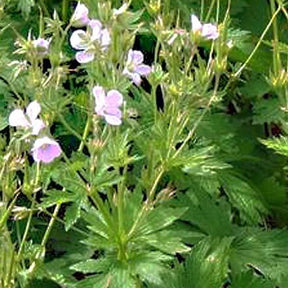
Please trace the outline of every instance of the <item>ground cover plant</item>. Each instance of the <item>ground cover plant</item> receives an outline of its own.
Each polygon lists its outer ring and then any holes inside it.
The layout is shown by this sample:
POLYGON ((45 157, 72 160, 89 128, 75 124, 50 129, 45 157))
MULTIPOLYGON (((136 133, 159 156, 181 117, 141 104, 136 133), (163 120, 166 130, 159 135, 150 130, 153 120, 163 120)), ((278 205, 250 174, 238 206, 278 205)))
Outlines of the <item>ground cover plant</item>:
POLYGON ((174 0, 110 0, 55 1, 49 0, 0 0, 0 287, 159 288, 264 288, 288 288, 288 208, 287 204, 288 110, 288 32, 288 2, 283 0, 174 0))

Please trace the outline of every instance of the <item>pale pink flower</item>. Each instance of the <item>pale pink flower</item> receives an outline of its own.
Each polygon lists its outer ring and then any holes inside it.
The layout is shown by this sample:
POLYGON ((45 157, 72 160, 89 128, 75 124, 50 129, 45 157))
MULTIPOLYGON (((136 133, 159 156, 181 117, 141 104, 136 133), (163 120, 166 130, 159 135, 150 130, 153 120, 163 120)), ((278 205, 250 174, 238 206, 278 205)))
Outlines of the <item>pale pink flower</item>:
POLYGON ((26 113, 21 109, 15 109, 10 113, 9 118, 9 125, 15 127, 31 128, 31 134, 34 135, 38 135, 39 133, 45 126, 44 122, 40 119, 37 118, 41 111, 41 107, 39 103, 37 101, 33 101, 27 106, 26 113))
POLYGON ((89 12, 88 8, 84 5, 79 2, 78 3, 72 16, 70 21, 72 26, 78 28, 85 26, 89 23, 90 20, 88 16, 89 12))
POLYGON ((54 140, 46 136, 42 137, 35 140, 32 150, 32 155, 35 162, 41 162, 48 163, 52 162, 55 158, 60 156, 61 152, 61 149, 59 144, 54 140))
POLYGON ((139 86, 141 83, 141 76, 148 76, 151 71, 151 67, 147 65, 143 64, 144 56, 143 58, 143 53, 140 51, 130 49, 128 52, 128 56, 127 61, 125 67, 123 71, 123 74, 128 76, 135 84, 139 86))
POLYGON ((219 34, 217 26, 210 23, 204 24, 202 24, 196 15, 192 14, 191 17, 191 21, 192 31, 194 34, 198 34, 198 33, 204 38, 205 38, 209 40, 216 40, 219 36, 219 34))
POLYGON ((43 56, 47 55, 49 50, 50 42, 50 41, 43 38, 39 38, 34 40, 33 39, 32 43, 38 54, 38 55, 43 56))
POLYGON ((97 51, 97 45, 103 51, 107 49, 111 41, 109 32, 106 28, 102 28, 102 24, 99 20, 93 19, 90 20, 86 31, 80 29, 73 32, 70 39, 71 46, 75 49, 80 51, 76 53, 76 60, 80 63, 87 63, 93 61, 95 56, 95 52, 97 51))
POLYGON ((108 124, 113 125, 120 125, 122 122, 121 117, 122 119, 122 113, 120 109, 118 108, 122 105, 123 101, 123 97, 121 93, 116 90, 109 90, 106 97, 104 89, 100 86, 94 86, 92 92, 95 98, 95 111, 99 116, 103 116, 108 124))

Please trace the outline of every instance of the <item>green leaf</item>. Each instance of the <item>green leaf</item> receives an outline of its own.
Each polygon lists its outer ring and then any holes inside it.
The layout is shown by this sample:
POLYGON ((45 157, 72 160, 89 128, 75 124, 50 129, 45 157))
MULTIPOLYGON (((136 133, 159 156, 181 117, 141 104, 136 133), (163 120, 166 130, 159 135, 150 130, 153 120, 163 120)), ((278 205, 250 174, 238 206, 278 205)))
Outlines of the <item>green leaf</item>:
POLYGON ((220 178, 220 182, 232 205, 238 209, 240 213, 240 217, 245 221, 252 224, 260 223, 262 222, 261 213, 267 213, 267 211, 257 192, 245 181, 235 175, 231 173, 221 173, 220 178))
POLYGON ((19 0, 18 5, 18 9, 22 12, 24 17, 26 18, 28 17, 30 13, 32 8, 35 4, 34 0, 19 0))
POLYGON ((233 288, 271 288, 275 287, 272 283, 272 282, 267 279, 265 279, 258 277, 255 274, 254 276, 252 271, 248 271, 250 272, 240 273, 242 274, 237 274, 235 278, 232 278, 232 282, 231 286, 228 287, 233 288))
POLYGON ((283 155, 287 157, 288 157, 288 137, 287 137, 282 136, 278 138, 266 139, 260 139, 259 141, 266 146, 271 149, 275 150, 276 153, 283 155))
POLYGON ((267 99, 261 98, 254 104, 253 109, 254 113, 253 118, 253 124, 259 124, 270 123, 274 122, 277 123, 282 119, 284 118, 285 112, 281 110, 281 106, 278 98, 269 98, 267 99))
POLYGON ((257 228, 244 228, 239 231, 231 246, 231 253, 230 260, 232 271, 245 271, 247 266, 248 265, 252 267, 257 271, 263 275, 274 280, 279 280, 282 276, 287 274, 288 264, 288 252, 286 247, 288 239, 288 231, 276 229, 269 231, 263 231, 257 228))
POLYGON ((64 220, 65 220, 65 230, 68 231, 76 222, 80 217, 81 213, 81 202, 74 202, 76 203, 72 203, 72 205, 68 206, 66 209, 64 220))
POLYGON ((195 186, 194 194, 192 191, 188 191, 183 195, 179 195, 179 204, 189 207, 185 214, 180 218, 196 226, 203 232, 210 236, 220 237, 232 235, 233 227, 231 223, 231 208, 227 201, 222 198, 218 199, 215 197, 210 195, 206 192, 201 190, 200 187, 195 186))
POLYGON ((95 273, 106 272, 109 270, 110 264, 108 260, 104 258, 101 258, 97 259, 89 259, 78 263, 70 267, 73 270, 84 273, 95 273))
POLYGON ((143 220, 138 223, 140 223, 135 229, 133 233, 133 236, 130 237, 134 239, 142 236, 151 234, 161 230, 167 227, 173 223, 175 221, 180 218, 180 216, 188 209, 186 208, 176 208, 166 207, 163 205, 150 210, 146 216, 141 219, 143 220))

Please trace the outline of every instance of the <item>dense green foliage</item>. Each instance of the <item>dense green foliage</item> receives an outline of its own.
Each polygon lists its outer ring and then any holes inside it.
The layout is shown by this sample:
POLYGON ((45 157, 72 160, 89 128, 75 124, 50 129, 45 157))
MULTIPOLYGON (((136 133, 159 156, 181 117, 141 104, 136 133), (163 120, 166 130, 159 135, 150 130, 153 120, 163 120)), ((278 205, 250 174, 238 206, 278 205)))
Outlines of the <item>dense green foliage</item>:
POLYGON ((70 0, 0 0, 0 271, 0 288, 25 287, 134 288, 288 288, 288 197, 287 190, 288 124, 288 37, 288 2, 281 0, 132 0, 124 11, 114 10, 124 4, 119 0, 83 0, 92 18, 99 19, 110 33, 111 43, 107 50, 100 46, 91 63, 78 64, 69 39, 75 29, 70 20, 78 1, 70 0), (37 162, 30 151, 36 135, 11 126, 9 115, 14 108, 24 109, 34 99, 42 105, 41 117, 46 125, 45 132, 61 145, 62 155, 49 164, 37 162), (116 89, 123 94, 123 123, 118 126, 108 125, 96 110, 91 90, 98 84, 108 90, 116 89), (138 85, 134 85, 123 73, 129 48, 144 52, 144 62, 153 67, 151 73, 138 85), (217 23, 219 37, 213 41, 202 39, 191 31, 190 14, 198 15, 202 23, 217 23), (41 57, 31 43, 38 38, 49 39, 49 53, 41 57))

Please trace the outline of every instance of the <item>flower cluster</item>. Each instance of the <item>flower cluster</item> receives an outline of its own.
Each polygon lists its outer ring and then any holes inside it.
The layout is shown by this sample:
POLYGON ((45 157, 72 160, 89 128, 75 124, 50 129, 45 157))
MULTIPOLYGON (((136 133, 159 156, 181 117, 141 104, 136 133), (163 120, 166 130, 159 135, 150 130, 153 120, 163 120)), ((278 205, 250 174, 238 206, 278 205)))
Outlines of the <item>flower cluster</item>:
MULTIPOLYGON (((41 111, 41 106, 37 101, 33 101, 28 105, 26 109, 26 113, 21 109, 15 109, 10 113, 8 121, 10 126, 15 127, 20 127, 25 129, 29 131, 29 134, 34 135, 39 135, 40 132, 45 126, 44 122, 40 119, 38 117, 41 111)), ((61 154, 61 149, 59 144, 54 140, 46 136, 42 136, 44 137, 37 138, 35 142, 31 151, 35 162, 40 162, 49 163, 61 154)))
POLYGON ((147 65, 143 64, 144 56, 143 58, 143 53, 140 51, 133 50, 129 49, 128 56, 127 60, 126 65, 123 71, 123 74, 128 76, 136 85, 140 85, 141 81, 141 76, 147 76, 151 71, 151 67, 147 65))
POLYGON ((79 29, 73 32, 70 39, 71 46, 75 49, 80 51, 77 52, 75 58, 80 63, 86 63, 90 62, 94 60, 95 54, 99 49, 105 51, 109 45, 111 40, 109 32, 107 28, 103 28, 102 24, 99 20, 93 19, 90 20, 88 17, 89 12, 87 7, 83 4, 78 3, 75 11, 71 19, 71 23, 76 27, 80 27, 87 26, 86 31, 79 29))
POLYGON ((121 117, 122 119, 122 113, 120 109, 118 108, 122 105, 123 101, 123 97, 121 93, 116 90, 112 90, 108 91, 106 96, 104 89, 100 86, 95 86, 92 90, 93 95, 95 98, 95 111, 99 116, 103 116, 108 124, 113 125, 120 125, 122 122, 121 117))
POLYGON ((191 22, 192 30, 193 34, 199 34, 204 38, 208 39, 209 40, 215 40, 219 37, 219 33, 216 25, 209 23, 202 24, 196 15, 192 14, 191 17, 191 22))

